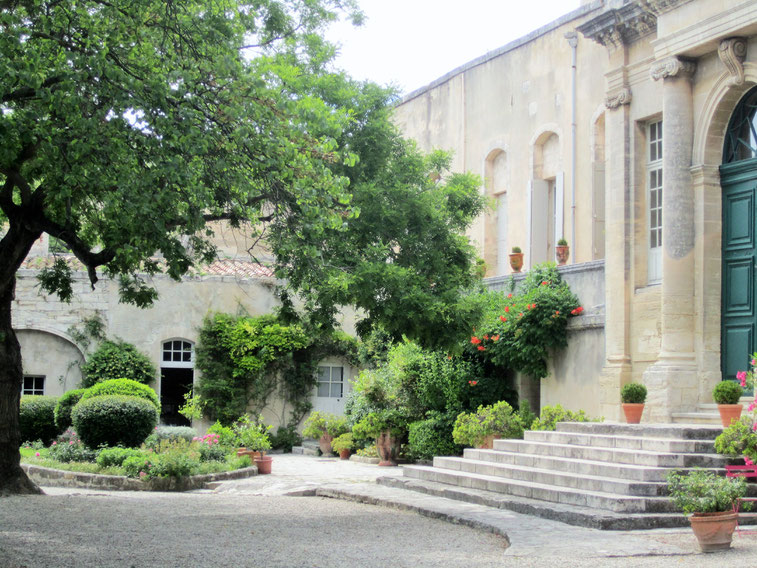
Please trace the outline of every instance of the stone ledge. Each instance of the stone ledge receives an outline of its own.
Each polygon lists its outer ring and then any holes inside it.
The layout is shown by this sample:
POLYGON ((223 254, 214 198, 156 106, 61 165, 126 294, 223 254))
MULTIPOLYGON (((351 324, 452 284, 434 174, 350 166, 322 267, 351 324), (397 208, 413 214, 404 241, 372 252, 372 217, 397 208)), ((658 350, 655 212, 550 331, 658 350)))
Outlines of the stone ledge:
POLYGON ((256 466, 226 472, 222 472, 192 476, 184 478, 157 478, 145 481, 126 477, 60 470, 27 464, 20 464, 32 481, 40 485, 46 486, 76 488, 133 491, 186 491, 204 488, 207 483, 213 482, 247 478, 257 475, 258 471, 256 466))

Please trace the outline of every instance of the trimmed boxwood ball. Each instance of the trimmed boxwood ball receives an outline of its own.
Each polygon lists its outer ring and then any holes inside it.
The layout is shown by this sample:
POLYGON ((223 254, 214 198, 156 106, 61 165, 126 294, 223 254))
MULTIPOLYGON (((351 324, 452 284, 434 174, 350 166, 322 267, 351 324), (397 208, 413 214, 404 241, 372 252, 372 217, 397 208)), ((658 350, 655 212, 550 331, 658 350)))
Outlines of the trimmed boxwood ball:
POLYGON ((54 410, 54 421, 60 432, 64 431, 72 425, 71 418, 71 411, 73 408, 79 401, 86 389, 75 389, 66 392, 59 398, 54 410))
POLYGON ((22 442, 41 440, 45 445, 49 445, 63 429, 58 429, 55 423, 55 417, 54 413, 58 398, 52 396, 26 395, 21 397, 19 416, 19 424, 22 442))
POLYGON ((625 385, 621 391, 621 399, 622 403, 631 404, 642 404, 645 402, 647 394, 647 388, 642 384, 633 382, 625 385))
POLYGON ((713 399, 718 404, 738 404, 740 399, 744 392, 744 389, 734 381, 726 380, 717 384, 713 391, 713 399))
POLYGON ((157 409, 160 413, 161 405, 157 393, 150 387, 136 381, 124 378, 103 381, 85 390, 80 400, 85 400, 96 397, 106 395, 114 395, 135 396, 150 401, 157 409))
POLYGON ((116 446, 135 447, 140 445, 154 429, 157 424, 159 415, 156 407, 150 401, 135 396, 113 395, 105 395, 81 400, 72 410, 72 419, 74 428, 84 443, 91 448, 97 448, 101 446, 116 446))

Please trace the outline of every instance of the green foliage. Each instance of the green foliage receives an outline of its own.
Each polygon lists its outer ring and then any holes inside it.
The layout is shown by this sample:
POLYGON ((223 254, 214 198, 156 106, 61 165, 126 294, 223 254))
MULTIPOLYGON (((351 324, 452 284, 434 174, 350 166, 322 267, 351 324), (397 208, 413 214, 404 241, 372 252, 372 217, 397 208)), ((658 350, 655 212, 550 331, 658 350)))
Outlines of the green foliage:
POLYGON ((195 393, 193 389, 184 394, 184 399, 185 403, 177 411, 189 421, 202 419, 203 414, 204 402, 199 394, 195 393))
POLYGON ((406 417, 399 411, 395 409, 384 409, 371 412, 353 426, 352 432, 355 439, 362 440, 368 440, 377 438, 383 431, 390 431, 394 436, 401 437, 406 434, 408 427, 408 422, 406 417))
POLYGON ((96 461, 98 465, 104 468, 109 467, 121 467, 126 459, 133 457, 144 457, 143 453, 140 449, 117 447, 105 448, 100 451, 97 456, 96 461))
POLYGON ((757 432, 754 431, 751 417, 745 416, 737 420, 732 421, 715 440, 715 449, 718 453, 735 456, 743 455, 751 459, 752 461, 757 462, 757 432))
POLYGON ((94 384, 91 388, 85 389, 79 400, 88 400, 98 396, 109 395, 117 395, 132 396, 144 399, 153 404, 160 413, 161 406, 157 394, 151 387, 133 380, 123 378, 107 380, 94 384))
POLYGON ((273 449, 283 450, 285 452, 291 452, 294 446, 299 446, 302 442, 302 436, 297 431, 293 424, 285 426, 280 426, 277 430, 275 434, 270 435, 271 444, 273 449))
POLYGON ((481 445, 486 437, 492 435, 504 438, 522 438, 524 429, 519 416, 507 402, 501 401, 492 405, 486 406, 479 406, 475 413, 461 413, 455 421, 452 434, 455 443, 474 447, 481 445))
POLYGON ((747 487, 745 478, 729 478, 716 475, 713 471, 696 469, 683 476, 679 471, 672 471, 667 475, 668 489, 675 506, 684 512, 684 514, 723 512, 732 510, 735 502, 746 495, 747 487))
POLYGON ((148 357, 140 352, 134 345, 120 340, 113 341, 107 340, 102 342, 94 353, 88 357, 87 361, 82 367, 83 376, 82 387, 87 388, 103 381, 117 379, 130 379, 139 383, 148 384, 154 381, 156 374, 156 369, 148 357))
POLYGON ((236 440, 241 447, 245 447, 249 450, 262 451, 271 449, 271 444, 268 433, 272 427, 263 425, 262 416, 255 420, 248 415, 243 415, 233 426, 233 430, 236 436, 236 440))
POLYGON ((71 412, 73 408, 79 401, 86 389, 75 389, 66 392, 59 398, 54 410, 54 416, 55 424, 61 432, 65 430, 71 426, 71 412))
POLYGON ((521 248, 517 246, 513 246, 511 250, 513 254, 518 254, 522 252, 521 248))
POLYGON ((141 453, 138 455, 134 455, 126 458, 122 463, 123 468, 126 476, 134 478, 141 477, 143 478, 147 477, 150 471, 154 460, 154 456, 148 456, 141 453))
POLYGON ((72 419, 74 427, 84 443, 91 448, 96 448, 102 445, 111 446, 122 445, 128 447, 139 446, 154 429, 158 421, 158 412, 155 406, 147 400, 133 396, 115 395, 103 395, 80 401, 74 408, 72 412, 72 419))
POLYGON ((324 434, 328 434, 334 438, 348 431, 348 427, 346 418, 319 411, 314 411, 306 420, 303 426, 303 435, 311 438, 318 439, 324 434))
POLYGON ((225 447, 230 448, 239 446, 233 429, 229 426, 224 426, 218 421, 217 421, 207 430, 208 434, 217 434, 219 437, 219 444, 225 447))
POLYGON ((558 238, 557 245, 560 246, 568 246, 568 243, 566 239, 564 238, 560 238, 559 240, 558 238))
POLYGON ((435 456, 454 455, 460 455, 462 447, 454 443, 452 439, 452 424, 446 415, 436 412, 431 412, 432 417, 409 424, 408 445, 409 452, 414 458, 428 460, 435 456))
POLYGON ((541 416, 533 421, 530 427, 533 430, 547 430, 554 431, 558 422, 583 422, 600 421, 603 419, 593 419, 587 416, 582 409, 576 412, 564 409, 561 405, 557 404, 553 406, 544 406, 541 411, 541 416))
POLYGON ((718 383, 712 391, 713 400, 718 404, 738 404, 739 400, 744 392, 743 388, 734 381, 726 380, 718 383))
POLYGON ((347 432, 335 437, 331 442, 331 446, 333 451, 338 453, 344 450, 353 450, 355 445, 352 433, 347 432))
POLYGON ((174 440, 162 440, 150 462, 151 466, 149 469, 147 477, 169 477, 180 478, 190 476, 196 471, 200 464, 200 457, 199 450, 192 447, 186 440, 180 439, 174 440))
POLYGON ((493 363, 498 366, 539 378, 547 377, 547 363, 551 350, 567 347, 567 335, 566 330, 568 318, 580 314, 583 309, 579 305, 578 299, 562 279, 554 263, 546 263, 537 266, 528 272, 518 292, 506 296, 501 293, 491 292, 485 295, 487 307, 482 323, 476 327, 476 335, 472 336, 465 349, 468 353, 493 363))
POLYGON ((41 440, 45 446, 51 443, 62 430, 56 426, 54 413, 58 397, 33 395, 26 395, 21 397, 19 415, 19 424, 22 440, 41 440))
POLYGON ((623 386, 620 394, 622 403, 641 404, 645 402, 647 394, 647 388, 643 384, 631 382, 623 386))
POLYGON ((163 441, 173 441, 182 440, 188 443, 197 437, 197 432, 193 428, 186 426, 170 426, 160 425, 156 427, 144 441, 144 446, 155 451, 163 441))
POLYGON ((48 458, 64 463, 79 462, 94 462, 97 456, 97 452, 87 447, 79 438, 73 430, 69 429, 58 437, 51 445, 48 452, 48 458))

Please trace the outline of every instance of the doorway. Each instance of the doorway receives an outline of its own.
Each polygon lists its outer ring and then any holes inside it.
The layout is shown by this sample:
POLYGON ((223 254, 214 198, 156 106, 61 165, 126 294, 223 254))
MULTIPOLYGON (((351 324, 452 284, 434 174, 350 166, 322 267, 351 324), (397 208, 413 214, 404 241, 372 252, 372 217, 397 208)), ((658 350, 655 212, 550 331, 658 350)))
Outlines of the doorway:
POLYGON ((194 352, 192 342, 180 339, 173 339, 164 342, 162 352, 160 397, 161 395, 161 423, 167 425, 190 426, 191 422, 179 413, 179 409, 185 404, 185 395, 192 389, 194 377, 194 352))

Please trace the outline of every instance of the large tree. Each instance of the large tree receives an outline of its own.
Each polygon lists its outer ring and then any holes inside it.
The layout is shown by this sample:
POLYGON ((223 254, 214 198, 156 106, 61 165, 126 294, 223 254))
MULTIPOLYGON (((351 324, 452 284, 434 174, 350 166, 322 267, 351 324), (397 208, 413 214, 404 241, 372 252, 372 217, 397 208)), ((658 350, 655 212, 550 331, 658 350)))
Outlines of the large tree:
MULTIPOLYGON (((424 326, 467 320, 458 294, 474 281, 472 249, 458 234, 482 208, 475 178, 463 175, 437 180, 442 160, 425 158, 395 133, 386 110, 391 94, 374 86, 355 83, 328 67, 334 49, 321 39, 324 25, 342 13, 359 16, 349 0, 80 0, 0 0, 0 208, 6 219, 6 231, 0 242, 0 494, 38 491, 19 468, 18 389, 22 378, 20 348, 10 322, 16 272, 34 243, 44 232, 64 242, 87 269, 93 287, 100 272, 119 281, 122 300, 146 307, 157 297, 145 276, 162 270, 178 280, 192 265, 213 259, 212 223, 225 222, 252 230, 276 260, 276 269, 294 293, 301 293, 314 317, 329 325, 339 305, 352 304, 364 310, 368 324, 385 324, 394 335, 441 337, 446 330, 427 333, 424 326)), ((69 300, 73 292, 69 266, 60 260, 40 275, 42 288, 69 300)))

